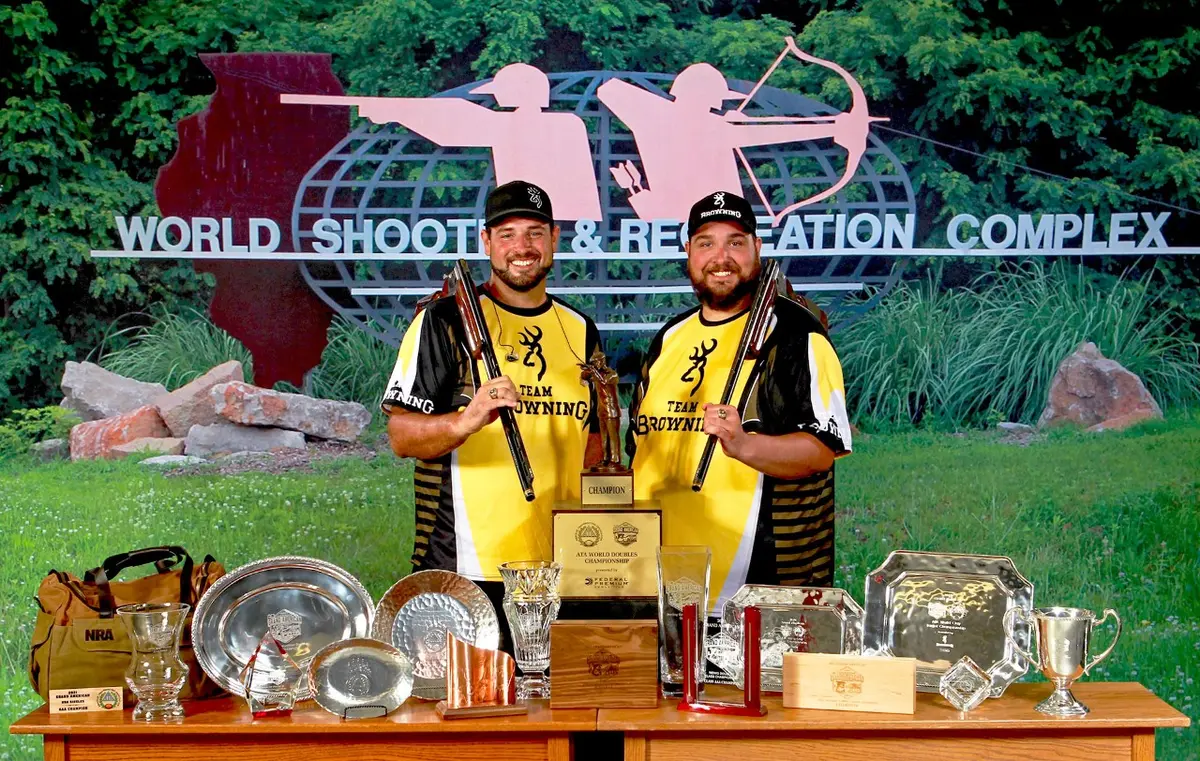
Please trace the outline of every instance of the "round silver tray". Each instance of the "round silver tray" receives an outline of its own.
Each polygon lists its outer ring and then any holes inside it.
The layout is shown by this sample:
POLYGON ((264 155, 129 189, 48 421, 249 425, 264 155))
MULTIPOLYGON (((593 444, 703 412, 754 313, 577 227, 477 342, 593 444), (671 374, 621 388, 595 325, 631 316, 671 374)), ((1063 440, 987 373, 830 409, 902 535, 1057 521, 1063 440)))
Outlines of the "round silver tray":
MULTIPOLYGON (((197 605, 192 624, 192 640, 198 663, 215 682, 234 695, 244 696, 240 674, 266 632, 270 630, 302 670, 319 650, 334 642, 369 635, 373 608, 371 597, 359 582, 344 569, 319 559, 285 556, 256 561, 240 567, 222 577, 206 591, 197 605)), ((307 680, 301 679, 296 700, 310 698, 307 680)))
POLYGON ((355 638, 328 645, 316 654, 309 665, 308 678, 310 692, 321 707, 333 714, 345 718, 384 716, 399 707, 411 695, 413 686, 413 665, 409 658, 396 648, 384 642, 368 638, 355 638))
POLYGON ((479 648, 496 649, 499 645, 499 621, 492 603, 478 585, 457 573, 441 570, 428 570, 414 573, 398 581, 381 599, 376 608, 372 637, 392 644, 412 660, 414 671, 413 695, 423 699, 440 700, 446 697, 447 632, 451 632, 460 639, 479 648))
MULTIPOLYGON (((895 551, 866 578, 863 654, 917 658, 917 691, 937 692, 941 676, 964 655, 969 656, 992 677, 991 697, 1001 697, 1007 686, 1027 672, 1028 664, 1005 637, 1002 617, 1010 608, 1021 607, 1027 614, 1033 607, 1034 586, 1017 571, 1010 557, 923 552, 895 551)), ((1022 648, 1029 649, 1030 633, 1027 623, 1018 622, 1013 635, 1022 648)))

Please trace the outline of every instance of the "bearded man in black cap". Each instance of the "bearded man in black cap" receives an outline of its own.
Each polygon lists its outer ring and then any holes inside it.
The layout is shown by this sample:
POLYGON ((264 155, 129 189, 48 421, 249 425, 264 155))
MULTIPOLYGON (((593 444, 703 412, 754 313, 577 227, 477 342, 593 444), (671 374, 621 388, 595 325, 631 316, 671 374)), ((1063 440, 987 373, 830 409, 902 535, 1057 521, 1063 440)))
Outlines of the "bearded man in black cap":
POLYGON ((502 591, 497 565, 513 560, 552 560, 551 507, 558 501, 579 500, 580 474, 595 421, 589 389, 580 382, 580 367, 600 344, 594 321, 545 291, 559 237, 548 194, 536 185, 516 180, 495 188, 487 198, 481 241, 491 263, 491 277, 480 290, 481 306, 503 375, 489 380, 481 363, 472 362, 465 347, 462 326, 453 298, 438 298, 417 314, 405 335, 383 401, 391 446, 398 456, 415 458, 414 487, 416 512, 413 568, 453 570, 480 583, 499 608, 502 591), (503 407, 513 408, 535 476, 536 501, 525 502, 497 415, 503 407))
POLYGON ((756 235, 756 219, 747 200, 730 192, 720 192, 704 197, 691 208, 688 221, 687 270, 700 304, 669 321, 653 339, 643 364, 631 407, 627 445, 635 475, 636 498, 658 500, 663 510, 663 545, 705 545, 711 549, 710 610, 716 610, 745 583, 831 586, 834 568, 833 461, 852 450, 841 366, 822 324, 808 309, 789 299, 777 299, 774 322, 759 359, 746 361, 730 405, 719 405, 747 319, 760 271, 761 240, 756 235), (709 434, 720 440, 702 490, 691 491, 692 478, 709 434), (739 415, 738 402, 745 399, 745 416, 739 415))

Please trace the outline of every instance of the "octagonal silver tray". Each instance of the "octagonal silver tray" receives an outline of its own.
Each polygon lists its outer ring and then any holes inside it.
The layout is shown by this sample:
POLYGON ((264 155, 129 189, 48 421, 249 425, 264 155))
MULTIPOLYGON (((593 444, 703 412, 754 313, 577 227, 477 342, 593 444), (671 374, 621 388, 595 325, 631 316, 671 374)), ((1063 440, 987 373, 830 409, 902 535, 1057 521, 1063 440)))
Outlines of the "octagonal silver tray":
POLYGON ((495 608, 481 588, 468 578, 449 571, 428 570, 414 573, 398 581, 381 599, 376 608, 372 636, 396 647, 412 661, 414 669, 413 695, 421 699, 440 700, 446 698, 447 632, 476 647, 495 650, 499 645, 499 622, 495 608))
MULTIPOLYGON (((206 591, 197 605, 192 624, 192 638, 197 660, 204 672, 223 688, 236 696, 245 695, 239 675, 269 628, 303 672, 316 653, 327 645, 344 639, 369 636, 374 605, 370 595, 356 579, 344 569, 322 560, 304 557, 285 556, 256 561, 240 567, 222 577, 206 591)), ((307 679, 301 679, 297 692, 297 701, 310 697, 307 679)))
MULTIPOLYGON (((969 656, 992 677, 991 697, 999 697, 1011 683, 1026 673, 1029 665, 1005 637, 1002 618, 1009 608, 1020 607, 1027 613, 1032 610, 1034 586, 1017 571, 1010 557, 895 551, 866 578, 863 642, 864 654, 917 658, 917 691, 937 692, 940 678, 960 657, 969 656)), ((1013 635, 1022 648, 1028 650, 1030 638, 1029 625, 1018 623, 1013 635)))
POLYGON ((413 665, 409 658, 392 645, 370 638, 354 638, 329 645, 316 654, 309 666, 307 677, 312 695, 317 703, 327 711, 343 718, 376 717, 384 716, 399 707, 412 694, 413 680, 413 665))
POLYGON ((863 610, 847 591, 839 588, 793 587, 762 585, 745 585, 724 604, 720 634, 708 640, 708 657, 732 678, 739 687, 743 688, 742 628, 745 606, 758 606, 762 617, 761 642, 761 690, 768 692, 782 692, 783 653, 790 652, 857 654, 861 652, 863 610))

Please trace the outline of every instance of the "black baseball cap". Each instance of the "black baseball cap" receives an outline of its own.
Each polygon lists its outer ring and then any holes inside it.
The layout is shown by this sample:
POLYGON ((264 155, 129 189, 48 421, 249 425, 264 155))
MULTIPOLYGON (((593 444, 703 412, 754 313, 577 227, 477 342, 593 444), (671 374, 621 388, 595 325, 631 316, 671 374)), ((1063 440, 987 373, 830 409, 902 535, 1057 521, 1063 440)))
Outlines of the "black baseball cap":
POLYGON ((757 222, 753 211, 748 201, 735 193, 722 191, 707 195, 692 206, 688 218, 688 232, 689 238, 695 235, 703 225, 712 222, 728 222, 738 225, 751 235, 756 235, 757 222))
POLYGON ((554 219, 549 195, 540 187, 531 183, 519 180, 515 180, 496 187, 488 195, 485 206, 485 227, 492 228, 507 217, 516 216, 535 218, 553 225, 554 219))

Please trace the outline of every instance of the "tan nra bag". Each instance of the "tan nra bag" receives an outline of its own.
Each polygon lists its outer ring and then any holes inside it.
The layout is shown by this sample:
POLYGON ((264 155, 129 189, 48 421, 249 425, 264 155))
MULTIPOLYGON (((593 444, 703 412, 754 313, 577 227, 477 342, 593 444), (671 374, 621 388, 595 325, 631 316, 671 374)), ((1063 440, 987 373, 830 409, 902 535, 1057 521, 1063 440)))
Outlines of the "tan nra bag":
MULTIPOLYGON (((202 593, 226 570, 209 555, 197 566, 181 546, 165 546, 132 551, 108 557, 101 566, 87 571, 82 578, 52 569, 42 582, 36 595, 39 609, 31 644, 28 675, 35 690, 47 701, 50 691, 72 688, 122 686, 127 706, 134 700, 123 678, 133 651, 125 627, 115 614, 116 608, 130 603, 181 602, 191 605, 193 610, 202 593), (157 573, 129 581, 113 581, 122 570, 152 563, 157 573)), ((190 669, 182 698, 206 698, 224 693, 199 667, 192 648, 190 611, 182 638, 180 656, 190 669)))

